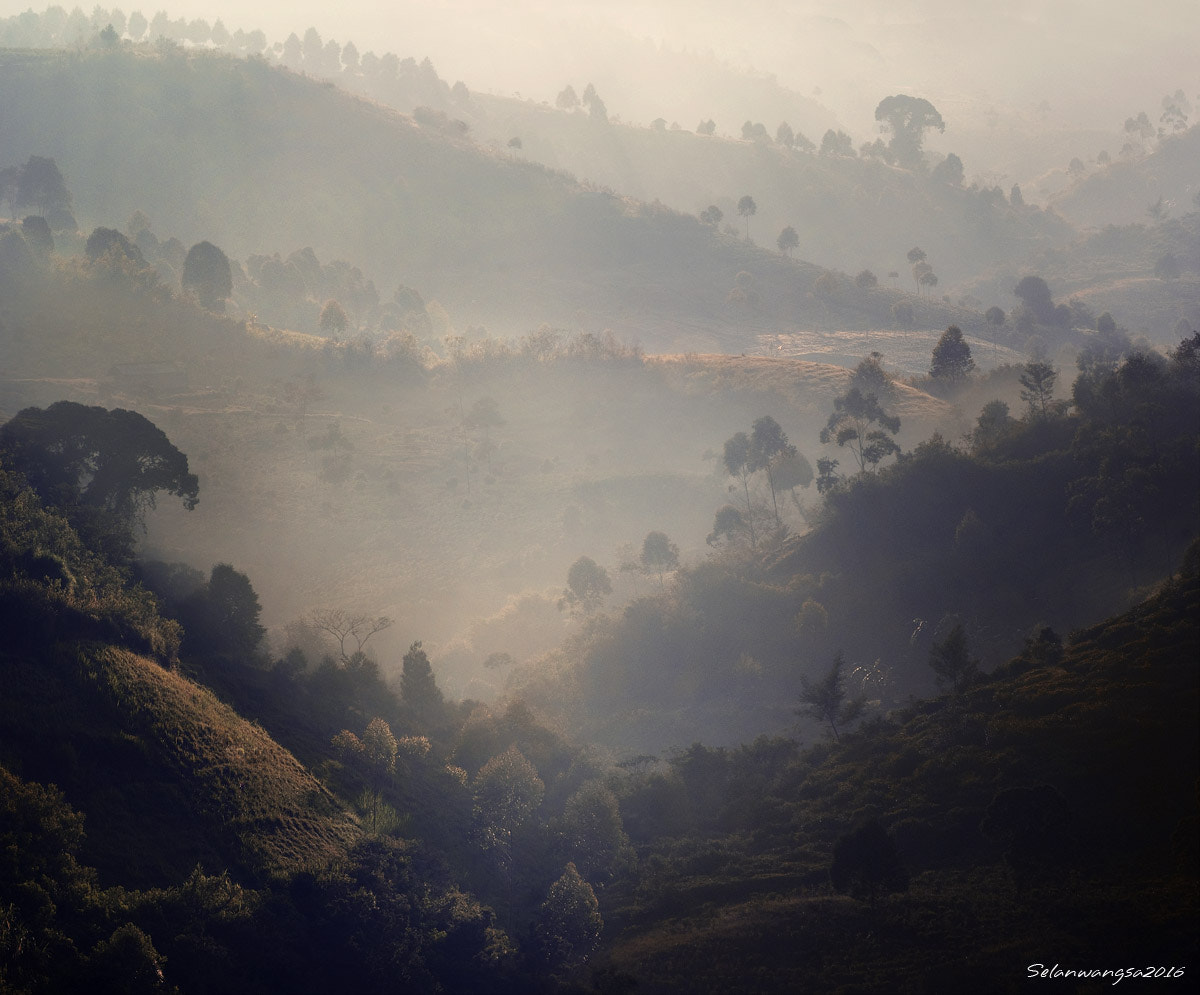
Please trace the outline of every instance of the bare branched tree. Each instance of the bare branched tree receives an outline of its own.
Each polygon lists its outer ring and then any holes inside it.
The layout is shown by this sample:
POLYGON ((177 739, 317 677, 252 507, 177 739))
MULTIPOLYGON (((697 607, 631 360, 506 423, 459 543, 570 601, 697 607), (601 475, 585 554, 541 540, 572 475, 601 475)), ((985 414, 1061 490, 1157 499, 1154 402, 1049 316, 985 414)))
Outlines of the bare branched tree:
POLYGON ((373 616, 362 613, 356 613, 338 608, 318 608, 309 613, 307 620, 312 626, 332 636, 338 642, 339 656, 342 663, 348 662, 354 652, 363 652, 367 643, 372 636, 390 627, 394 622, 386 616, 373 616), (352 653, 347 653, 346 643, 348 639, 354 641, 354 649, 352 653))

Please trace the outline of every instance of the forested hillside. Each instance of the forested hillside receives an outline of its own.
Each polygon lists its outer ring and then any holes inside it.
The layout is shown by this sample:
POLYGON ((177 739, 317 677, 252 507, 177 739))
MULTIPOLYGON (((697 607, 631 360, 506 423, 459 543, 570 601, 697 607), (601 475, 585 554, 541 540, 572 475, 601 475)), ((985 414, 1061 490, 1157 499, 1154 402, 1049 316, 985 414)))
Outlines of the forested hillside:
MULTIPOLYGON (((943 92, 879 94, 871 141, 857 143, 822 105, 766 74, 649 40, 631 57, 615 90, 648 101, 698 99, 697 66, 729 83, 720 108, 760 99, 743 125, 623 121, 593 82, 563 83, 553 105, 442 80, 431 61, 370 53, 310 30, 281 39, 177 12, 49 11, 1 18, 0 86, 0 641, 0 991, 279 995, 371 992, 520 995, 1026 992, 1179 991, 1196 959, 1200 686, 1200 233, 1188 92, 1127 118, 1124 149, 1054 166, 1036 182, 1056 203, 1033 207, 1003 172, 1106 134, 1065 109, 1077 82, 997 110, 995 92, 1050 86, 1054 74, 1030 62, 1020 87, 969 72, 943 92), (674 66, 691 96, 653 90, 654 66, 674 66), (968 133, 978 164, 947 151, 968 133)), ((899 41, 927 18, 931 37, 962 38, 979 15, 924 1, 884 12, 834 5, 775 12, 864 67, 855 89, 903 72, 899 41)), ((481 65, 539 41, 522 33, 552 14, 578 45, 577 8, 511 12, 481 65)), ((1089 15, 1116 24, 1154 89, 1182 60, 1133 45, 1136 20, 1099 6, 1089 15)), ((979 40, 978 66, 1011 65, 995 47, 1049 22, 1032 7, 979 40)), ((369 9, 381 46, 443 11, 369 9)), ((637 17, 643 5, 595 5, 597 49, 634 52, 606 16, 637 17)), ((556 73, 590 44, 529 68, 556 73)), ((711 29, 703 8, 687 8, 687 32, 711 29)))

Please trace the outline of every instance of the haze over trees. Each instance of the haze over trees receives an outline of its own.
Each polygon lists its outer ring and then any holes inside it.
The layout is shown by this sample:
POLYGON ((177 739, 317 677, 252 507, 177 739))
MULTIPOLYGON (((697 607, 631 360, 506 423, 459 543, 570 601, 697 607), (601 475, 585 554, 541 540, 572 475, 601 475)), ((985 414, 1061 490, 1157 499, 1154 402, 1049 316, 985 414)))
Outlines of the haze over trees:
POLYGON ((883 30, 846 10, 836 29, 786 5, 650 22, 654 8, 560 4, 551 13, 423 12, 394 41, 376 15, 348 7, 332 22, 238 24, 225 12, 29 11, 0 21, 0 990, 20 991, 325 992, 986 991, 1056 951, 1061 964, 1184 963, 1194 944, 1200 575, 1200 222, 1188 7, 1156 19, 1103 4, 1068 23, 1059 11, 972 11, 883 30), (1073 71, 1045 83, 1070 47, 1073 71))

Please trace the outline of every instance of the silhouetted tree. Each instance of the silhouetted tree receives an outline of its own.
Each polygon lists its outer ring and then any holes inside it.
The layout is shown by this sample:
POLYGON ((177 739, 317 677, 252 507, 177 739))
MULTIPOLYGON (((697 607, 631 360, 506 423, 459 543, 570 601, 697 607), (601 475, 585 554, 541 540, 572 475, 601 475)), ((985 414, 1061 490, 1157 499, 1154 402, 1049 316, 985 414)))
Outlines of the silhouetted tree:
POLYGON ((751 436, 751 470, 762 470, 766 472, 772 496, 773 507, 776 523, 780 523, 777 505, 774 472, 780 462, 797 454, 796 446, 791 445, 779 424, 771 416, 763 416, 755 421, 751 436))
POLYGON ((38 214, 50 220, 54 212, 69 212, 71 207, 71 196, 67 189, 64 179, 54 159, 40 156, 31 156, 21 168, 17 178, 16 207, 35 206, 38 214))
POLYGON ((415 641, 403 657, 400 690, 401 700, 427 721, 433 721, 440 717, 440 713, 444 703, 443 695, 436 683, 429 660, 420 641, 415 641))
POLYGON ((662 531, 651 531, 645 538, 639 560, 642 570, 648 573, 655 573, 660 581, 660 587, 663 583, 663 573, 677 569, 679 562, 679 549, 662 531))
POLYGON ((1013 420, 1010 416, 1008 404, 999 400, 993 400, 986 403, 978 416, 976 426, 971 435, 972 448, 976 453, 983 454, 990 453, 1005 436, 1011 427, 1013 420))
POLYGON ((935 643, 931 646, 929 663, 936 676, 939 687, 947 687, 956 693, 962 692, 975 678, 978 671, 978 661, 970 656, 965 629, 961 624, 956 624, 943 640, 935 643))
POLYGON ((539 911, 534 931, 544 959, 554 966, 574 966, 584 963, 598 944, 603 928, 603 921, 595 894, 590 885, 580 876, 574 863, 568 863, 562 876, 554 882, 539 911))
POLYGON ((706 538, 706 543, 711 546, 715 546, 722 540, 733 543, 747 541, 754 545, 753 537, 749 523, 745 515, 735 506, 728 504, 721 507, 715 514, 713 530, 706 538))
POLYGON ((848 697, 842 672, 844 657, 840 649, 835 655, 829 671, 821 680, 812 683, 806 675, 801 677, 802 689, 799 697, 802 705, 797 714, 828 723, 836 740, 840 740, 839 726, 845 727, 857 719, 865 708, 865 699, 848 697))
POLYGON ((313 627, 330 635, 338 642, 339 661, 345 665, 354 653, 363 653, 367 643, 374 635, 389 628, 393 624, 391 619, 385 616, 376 616, 335 608, 318 608, 313 610, 305 617, 305 621, 313 627), (347 652, 347 640, 353 640, 354 646, 353 651, 347 652))
POLYGON ((85 255, 89 262, 94 263, 106 257, 112 260, 129 262, 135 269, 143 269, 146 265, 143 253, 122 233, 112 228, 96 227, 89 236, 85 246, 85 255))
POLYGON ((348 320, 345 310, 337 300, 331 299, 323 306, 319 319, 319 326, 322 331, 336 338, 346 331, 348 320))
POLYGON ((590 116, 594 119, 607 122, 607 113, 605 105, 603 101, 599 96, 592 83, 588 82, 582 97, 582 104, 588 107, 590 116))
POLYGON ((161 490, 180 497, 189 511, 198 503, 198 479, 188 471, 187 457, 172 445, 165 434, 142 415, 122 409, 107 410, 59 400, 45 409, 31 407, 21 411, 0 428, 0 451, 12 467, 21 472, 43 500, 63 510, 76 526, 117 560, 125 559, 132 553, 132 529, 141 523, 145 511, 155 506, 155 494, 161 490), (111 521, 112 528, 97 520, 97 514, 111 521))
POLYGON ((878 284, 878 280, 875 274, 867 269, 863 269, 855 278, 855 285, 860 289, 874 289, 878 284))
POLYGON ((1046 418, 1051 412, 1052 400, 1058 374, 1052 365, 1043 361, 1033 360, 1026 364, 1019 378, 1022 389, 1020 393, 1021 399, 1026 402, 1031 416, 1046 418))
POLYGON ((181 283, 184 290, 193 292, 201 306, 208 310, 224 310, 224 302, 232 294, 232 275, 229 260, 223 251, 211 243, 203 241, 192 246, 184 261, 181 283))
POLYGON ((1013 290, 1014 295, 1022 301, 1032 314, 1035 320, 1041 324, 1054 324, 1054 305, 1050 290, 1045 280, 1037 276, 1030 275, 1022 278, 1013 290))
POLYGON ((593 780, 586 783, 567 799, 563 812, 563 827, 566 838, 584 876, 593 878, 608 874, 621 851, 629 845, 625 834, 617 798, 611 790, 600 781, 593 780))
POLYGON ((697 133, 712 136, 715 132, 715 122, 711 119, 705 121, 701 121, 697 127, 697 133))
POLYGON ((834 410, 820 434, 820 441, 824 444, 834 441, 840 447, 848 445, 862 473, 873 469, 886 457, 900 452, 898 444, 890 437, 899 431, 900 419, 885 412, 874 394, 865 394, 857 387, 851 387, 846 394, 834 399, 834 410))
POLYGON ((949 153, 946 158, 935 166, 931 174, 933 181, 951 186, 958 187, 962 185, 964 178, 964 167, 960 157, 953 153, 949 153))
POLYGON ((817 459, 817 472, 816 485, 819 494, 824 494, 833 489, 841 480, 836 471, 840 461, 830 458, 822 457, 817 459))
POLYGON ((777 245, 781 252, 790 257, 790 253, 799 246, 799 239, 796 230, 791 226, 786 226, 780 233, 777 240, 777 245))
POLYGON ((215 647, 230 652, 249 655, 255 653, 267 632, 260 622, 261 608, 258 597, 247 575, 237 570, 229 564, 221 563, 213 567, 206 587, 203 592, 203 612, 208 642, 215 647))
POLYGON ((739 200, 737 206, 738 214, 746 219, 746 236, 749 240, 749 218, 756 214, 757 208, 755 201, 750 195, 744 195, 739 200))
POLYGON ((714 228, 718 226, 723 217, 723 213, 716 205, 711 205, 700 213, 699 218, 701 222, 714 228))
POLYGON ((828 129, 823 136, 820 148, 820 154, 824 156, 854 157, 855 153, 851 136, 841 130, 828 129))
POLYGON ((568 84, 558 93, 556 100, 556 105, 559 109, 568 111, 576 109, 580 106, 580 100, 572 85, 568 84))
POLYGON ((864 898, 873 903, 879 895, 908 891, 908 877, 892 839, 876 819, 872 819, 859 828, 850 832, 838 839, 834 846, 830 877, 835 890, 858 899, 864 898))
POLYGON ((589 557, 581 556, 573 563, 568 572, 567 585, 559 602, 559 609, 569 608, 573 612, 579 611, 586 614, 596 610, 612 591, 611 581, 606 570, 589 557))
POLYGON ((795 135, 793 130, 785 120, 778 127, 776 133, 776 142, 787 147, 791 147, 794 141, 795 135))
POLYGON ((896 162, 906 168, 919 169, 923 166, 922 147, 925 131, 932 128, 944 133, 945 125, 941 116, 928 100, 903 94, 886 97, 875 109, 875 119, 880 122, 883 129, 891 133, 889 148, 896 162))
POLYGON ((950 325, 939 339, 932 352, 930 372, 931 378, 950 384, 962 384, 975 368, 969 345, 965 340, 961 329, 956 325, 950 325))
POLYGON ((746 505, 744 524, 748 528, 752 547, 757 545, 756 536, 753 519, 753 510, 748 490, 748 481, 756 469, 753 445, 747 433, 739 432, 725 442, 723 452, 723 464, 728 474, 738 479, 743 483, 744 497, 746 505))

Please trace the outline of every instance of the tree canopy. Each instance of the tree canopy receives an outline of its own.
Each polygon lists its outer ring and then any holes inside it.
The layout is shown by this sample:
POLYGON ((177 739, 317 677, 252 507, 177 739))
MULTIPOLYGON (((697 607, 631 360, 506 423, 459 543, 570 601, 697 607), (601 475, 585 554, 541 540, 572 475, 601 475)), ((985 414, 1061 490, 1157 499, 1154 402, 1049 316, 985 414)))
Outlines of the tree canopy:
POLYGON ((229 260, 223 251, 209 242, 203 241, 192 246, 185 258, 181 280, 182 288, 194 292, 200 305, 208 310, 223 310, 225 300, 232 294, 232 275, 229 260))
POLYGON ((40 156, 31 156, 21 168, 16 180, 16 206, 35 206, 39 214, 50 219, 56 212, 70 212, 71 196, 67 189, 64 179, 54 159, 40 156))
POLYGON ((911 169, 919 169, 922 165, 922 147, 925 131, 932 128, 944 133, 945 124, 940 114, 928 100, 903 94, 885 97, 875 109, 875 119, 881 123, 881 128, 891 134, 889 148, 898 164, 911 169))
POLYGON ((887 456, 899 453, 899 447, 892 437, 900 430, 900 418, 886 414, 874 393, 865 394, 859 387, 851 387, 846 394, 834 399, 834 410, 820 434, 820 441, 824 444, 834 441, 840 447, 848 445, 858 464, 861 473, 874 468, 887 456))
POLYGON ((127 555, 133 526, 140 524, 145 511, 154 507, 156 492, 163 491, 181 498, 186 509, 193 510, 198 502, 198 479, 188 469, 187 457, 172 445, 165 434, 144 416, 124 409, 108 409, 59 400, 45 409, 25 408, 0 428, 0 449, 44 500, 71 513, 72 509, 85 509, 112 517, 123 532, 127 555))
POLYGON ((935 380, 955 384, 963 382, 975 368, 969 345, 965 340, 961 329, 956 325, 952 325, 947 328, 933 349, 931 360, 930 375, 935 380))
POLYGON ((595 610, 602 604, 605 597, 612 592, 611 580, 606 570, 589 557, 581 555, 568 570, 567 586, 559 603, 559 608, 569 608, 573 611, 577 610, 587 613, 595 610))

